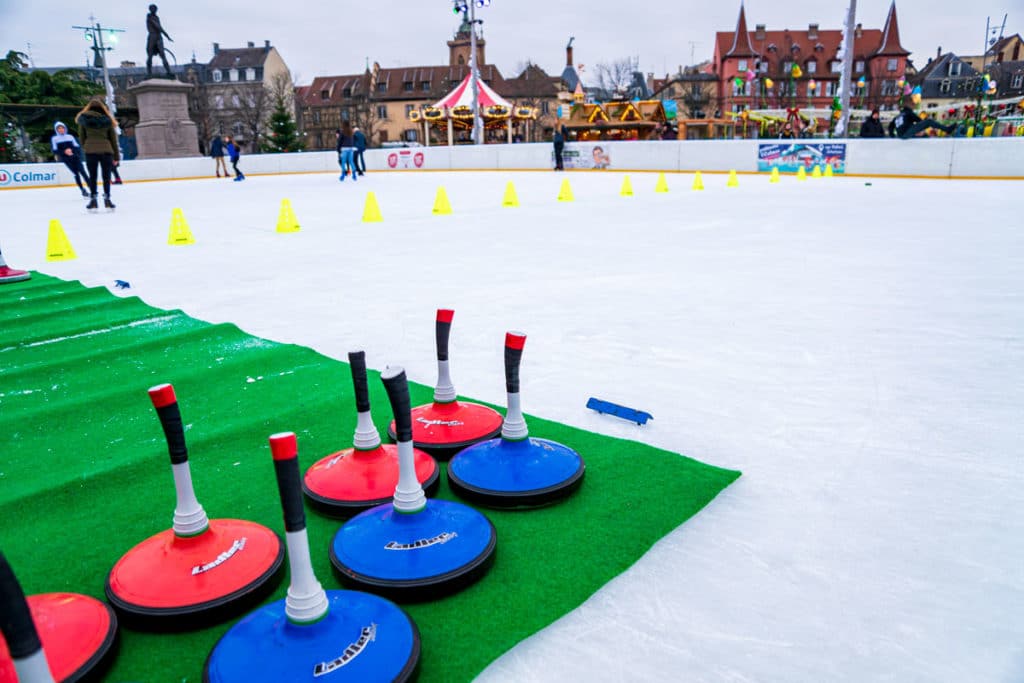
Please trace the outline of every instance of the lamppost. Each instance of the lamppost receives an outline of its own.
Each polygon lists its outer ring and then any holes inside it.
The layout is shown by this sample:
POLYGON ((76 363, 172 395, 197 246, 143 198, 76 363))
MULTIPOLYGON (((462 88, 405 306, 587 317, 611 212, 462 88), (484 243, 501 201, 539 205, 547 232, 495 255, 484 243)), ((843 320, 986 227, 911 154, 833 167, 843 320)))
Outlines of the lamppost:
POLYGON ((473 121, 472 139, 473 144, 481 144, 482 123, 479 111, 479 93, 478 80, 479 76, 477 58, 476 25, 482 25, 483 21, 475 18, 475 9, 491 5, 489 0, 472 0, 468 2, 460 0, 455 0, 454 7, 456 12, 462 12, 465 16, 468 12, 468 20, 470 31, 470 44, 471 48, 470 63, 473 121))

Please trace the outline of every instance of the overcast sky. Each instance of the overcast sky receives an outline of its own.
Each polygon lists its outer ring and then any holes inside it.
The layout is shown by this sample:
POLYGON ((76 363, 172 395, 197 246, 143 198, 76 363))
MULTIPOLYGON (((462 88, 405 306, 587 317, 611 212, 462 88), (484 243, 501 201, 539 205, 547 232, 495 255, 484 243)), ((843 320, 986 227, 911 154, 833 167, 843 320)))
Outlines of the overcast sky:
MULTIPOLYGON (((270 40, 303 85, 316 76, 361 72, 368 59, 385 67, 447 64, 447 44, 458 24, 450 0, 379 0, 287 3, 232 0, 182 0, 161 4, 159 13, 165 29, 175 41, 167 44, 180 62, 211 59, 213 41, 224 47, 244 47, 247 42, 270 40)), ((714 32, 734 29, 740 2, 611 2, 607 0, 492 0, 491 6, 478 10, 487 44, 486 58, 510 78, 527 59, 557 76, 565 64, 565 46, 570 36, 575 36, 575 62, 584 64, 583 81, 594 79, 594 66, 631 56, 639 58, 642 71, 662 75, 683 65, 712 57, 714 32)), ((128 59, 144 64, 147 2, 129 5, 121 0, 89 0, 79 3, 51 0, 0 0, 0 49, 29 51, 36 66, 82 65, 88 57, 87 41, 70 26, 89 24, 90 12, 102 25, 126 29, 109 58, 111 66, 128 59)), ((897 7, 902 42, 920 68, 940 45, 944 51, 978 55, 982 50, 987 16, 997 24, 1010 12, 1005 35, 1023 31, 1024 0, 899 0, 897 7)), ((770 29, 805 29, 808 23, 818 23, 823 28, 840 29, 850 0, 750 0, 746 5, 749 29, 762 22, 770 29)), ((882 28, 890 0, 859 0, 857 19, 867 28, 882 28)))

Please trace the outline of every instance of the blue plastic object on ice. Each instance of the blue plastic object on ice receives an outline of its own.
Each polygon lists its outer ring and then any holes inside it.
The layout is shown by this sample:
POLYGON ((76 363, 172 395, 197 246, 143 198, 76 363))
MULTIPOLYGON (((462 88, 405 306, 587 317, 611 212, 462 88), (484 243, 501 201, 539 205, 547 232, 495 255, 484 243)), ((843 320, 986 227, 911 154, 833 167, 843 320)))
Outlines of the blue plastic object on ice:
POLYGON ((592 397, 590 397, 586 405, 587 408, 592 409, 600 413, 605 413, 613 415, 629 421, 635 422, 639 425, 645 424, 648 420, 653 419, 652 415, 646 412, 634 409, 617 404, 592 397))
POLYGON ((119 289, 126 289, 132 287, 128 281, 120 280, 115 280, 115 287, 119 289))

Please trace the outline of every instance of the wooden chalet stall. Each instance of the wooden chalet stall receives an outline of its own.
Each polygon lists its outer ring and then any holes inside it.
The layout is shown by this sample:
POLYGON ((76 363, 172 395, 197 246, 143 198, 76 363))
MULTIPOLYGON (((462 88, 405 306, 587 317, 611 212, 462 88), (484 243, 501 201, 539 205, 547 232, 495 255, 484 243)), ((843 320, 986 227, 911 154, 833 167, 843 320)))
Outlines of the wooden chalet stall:
POLYGON ((614 101, 601 104, 589 104, 579 103, 571 106, 569 118, 564 123, 567 130, 575 134, 575 139, 582 141, 611 140, 638 140, 657 139, 657 131, 666 121, 665 110, 660 100, 650 101, 614 101))

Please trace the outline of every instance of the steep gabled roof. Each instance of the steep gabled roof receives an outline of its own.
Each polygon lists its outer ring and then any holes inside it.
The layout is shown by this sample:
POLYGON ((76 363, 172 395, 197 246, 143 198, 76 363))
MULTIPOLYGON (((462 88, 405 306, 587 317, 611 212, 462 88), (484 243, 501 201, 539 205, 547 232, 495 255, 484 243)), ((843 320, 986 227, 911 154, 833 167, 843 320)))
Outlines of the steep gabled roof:
POLYGON ((905 56, 911 54, 901 46, 900 41, 898 24, 896 12, 895 0, 891 4, 882 33, 881 45, 871 54, 881 56, 905 56))
POLYGON ((744 6, 741 2, 737 25, 732 44, 728 51, 723 55, 726 57, 756 57, 757 55, 751 43, 749 33, 747 29, 744 6))

